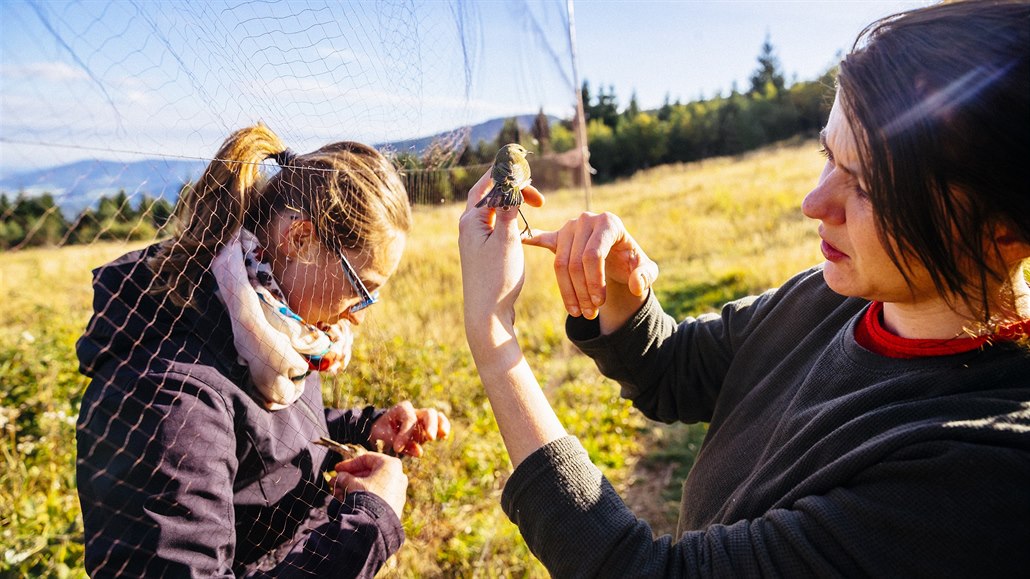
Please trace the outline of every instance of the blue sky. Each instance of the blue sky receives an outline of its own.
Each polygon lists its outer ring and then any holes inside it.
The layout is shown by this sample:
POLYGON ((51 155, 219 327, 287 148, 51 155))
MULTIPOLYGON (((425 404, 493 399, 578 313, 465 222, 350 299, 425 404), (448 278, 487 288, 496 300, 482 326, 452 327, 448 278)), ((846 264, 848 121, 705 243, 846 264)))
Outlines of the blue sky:
POLYGON ((862 0, 805 0, 641 1, 581 0, 574 5, 581 69, 592 86, 614 84, 621 103, 625 103, 635 88, 641 107, 659 107, 667 93, 674 99, 693 100, 700 95, 711 96, 719 91, 726 95, 734 81, 744 90, 767 33, 789 80, 796 74, 799 80, 813 79, 836 62, 836 52, 849 49, 857 34, 867 24, 880 17, 914 7, 926 6, 930 2, 862 0))
MULTIPOLYGON (((544 109, 560 117, 572 111, 572 73, 564 0, 522 3, 506 1, 351 2, 339 4, 325 0, 292 0, 203 3, 3 0, 0 11, 0 176, 86 158, 202 157, 211 155, 230 130, 263 120, 299 151, 333 140, 350 139, 378 142, 421 136, 486 119, 544 109)), ((847 49, 861 28, 877 17, 927 2, 786 0, 624 2, 580 0, 574 4, 580 77, 595 87, 613 85, 623 106, 635 92, 642 108, 658 107, 666 96, 684 101, 728 91, 735 81, 743 89, 767 33, 789 78, 812 79, 833 63, 837 53, 847 49)))

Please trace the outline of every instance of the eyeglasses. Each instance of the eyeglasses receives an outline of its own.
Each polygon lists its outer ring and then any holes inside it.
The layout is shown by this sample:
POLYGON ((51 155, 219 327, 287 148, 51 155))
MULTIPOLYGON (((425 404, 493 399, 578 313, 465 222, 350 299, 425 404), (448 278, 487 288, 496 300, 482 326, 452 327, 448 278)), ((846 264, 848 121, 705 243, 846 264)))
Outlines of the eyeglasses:
POLYGON ((349 308, 349 313, 355 313, 372 305, 379 301, 379 291, 370 292, 358 276, 355 270, 342 252, 338 252, 344 273, 352 287, 360 298, 360 301, 349 308))

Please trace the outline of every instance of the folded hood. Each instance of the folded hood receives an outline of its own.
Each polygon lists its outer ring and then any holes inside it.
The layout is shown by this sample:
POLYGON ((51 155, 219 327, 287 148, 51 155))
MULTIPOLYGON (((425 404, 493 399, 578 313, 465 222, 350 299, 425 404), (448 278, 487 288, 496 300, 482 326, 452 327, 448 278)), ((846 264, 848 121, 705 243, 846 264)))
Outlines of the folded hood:
MULTIPOLYGON (((224 308, 215 295, 213 279, 205 277, 191 307, 178 307, 163 293, 151 293, 155 278, 145 261, 157 253, 161 244, 154 244, 142 250, 131 252, 93 271, 93 315, 83 335, 76 344, 80 373, 92 378, 109 362, 156 356, 164 344, 183 341, 196 343, 204 349, 215 354, 228 368, 236 359, 230 322, 224 308), (190 340, 168 340, 181 333, 193 334, 190 340)), ((189 353, 180 349, 180 353, 196 360, 196 351, 189 353)))

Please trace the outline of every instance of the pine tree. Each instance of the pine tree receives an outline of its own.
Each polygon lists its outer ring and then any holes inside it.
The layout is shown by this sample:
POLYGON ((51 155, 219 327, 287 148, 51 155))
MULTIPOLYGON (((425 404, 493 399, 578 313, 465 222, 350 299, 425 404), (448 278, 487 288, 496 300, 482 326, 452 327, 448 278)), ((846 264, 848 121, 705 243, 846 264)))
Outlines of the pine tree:
POLYGON ((634 91, 631 95, 630 101, 623 115, 628 119, 632 120, 638 115, 640 114, 640 109, 638 104, 636 92, 634 91))
POLYGON ((537 115, 531 128, 531 133, 537 144, 539 153, 544 154, 549 153, 551 149, 550 142, 551 138, 550 133, 550 125, 549 120, 541 107, 537 115))
POLYGON ((768 33, 767 33, 758 58, 758 66, 750 78, 751 87, 748 95, 774 96, 778 97, 784 93, 785 80, 768 33))
POLYGON ((521 133, 516 117, 510 117, 505 120, 497 138, 497 148, 499 148, 506 144, 513 143, 520 143, 521 133))

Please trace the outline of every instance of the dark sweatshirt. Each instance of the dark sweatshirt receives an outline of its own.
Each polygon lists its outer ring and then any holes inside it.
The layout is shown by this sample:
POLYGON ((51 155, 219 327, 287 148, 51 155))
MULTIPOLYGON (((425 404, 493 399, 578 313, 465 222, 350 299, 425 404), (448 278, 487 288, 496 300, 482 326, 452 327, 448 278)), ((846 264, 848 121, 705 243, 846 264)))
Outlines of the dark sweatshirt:
POLYGON ((404 535, 399 519, 386 502, 371 493, 353 492, 342 502, 333 498, 322 474, 341 458, 311 442, 326 434, 339 441, 367 444, 375 408, 347 411, 324 409, 318 374, 308 376, 302 399, 284 410, 268 411, 252 395, 246 368, 238 364, 229 317, 214 292, 214 281, 205 278, 195 299, 196 308, 177 308, 164 296, 149 293, 153 278, 144 261, 156 246, 123 257, 94 271, 94 315, 77 346, 81 372, 92 378, 83 398, 77 429, 77 484, 85 531, 85 567, 90 576, 278 576, 370 577, 401 545, 404 535))
POLYGON ((678 536, 653 539, 650 527, 629 511, 574 437, 567 437, 542 448, 520 464, 505 487, 501 502, 532 550, 555 577, 834 577, 1025 577, 1030 569, 1030 350, 1012 343, 998 343, 970 353, 912 360, 889 359, 863 349, 854 339, 855 324, 868 302, 841 297, 828 289, 818 268, 799 275, 778 290, 727 305, 721 313, 675 323, 652 298, 621 330, 601 337, 596 323, 570 317, 567 328, 572 339, 647 417, 661 421, 710 422, 708 433, 683 489, 678 536))

